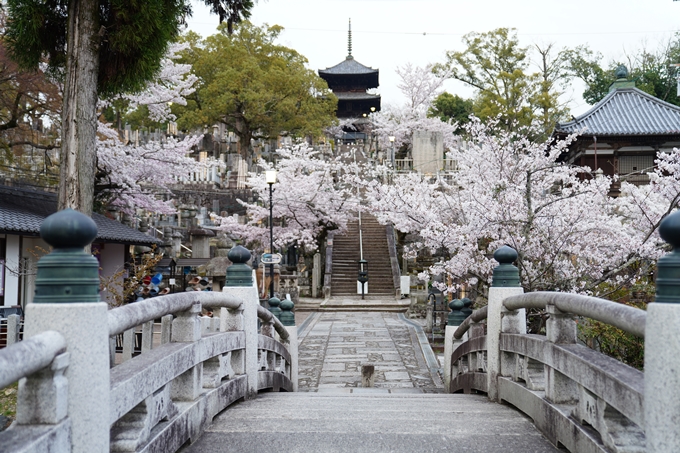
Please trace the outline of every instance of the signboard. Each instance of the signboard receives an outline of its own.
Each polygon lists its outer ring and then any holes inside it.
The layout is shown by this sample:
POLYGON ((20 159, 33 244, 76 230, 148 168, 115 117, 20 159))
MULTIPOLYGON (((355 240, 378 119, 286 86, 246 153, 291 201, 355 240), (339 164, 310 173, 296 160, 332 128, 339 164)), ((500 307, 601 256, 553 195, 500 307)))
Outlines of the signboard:
POLYGON ((277 253, 276 254, 266 253, 264 254, 263 254, 261 258, 261 262, 264 264, 277 264, 281 263, 282 255, 277 253))
POLYGON ((5 261, 4 259, 0 259, 0 296, 4 296, 4 281, 5 265, 5 261))

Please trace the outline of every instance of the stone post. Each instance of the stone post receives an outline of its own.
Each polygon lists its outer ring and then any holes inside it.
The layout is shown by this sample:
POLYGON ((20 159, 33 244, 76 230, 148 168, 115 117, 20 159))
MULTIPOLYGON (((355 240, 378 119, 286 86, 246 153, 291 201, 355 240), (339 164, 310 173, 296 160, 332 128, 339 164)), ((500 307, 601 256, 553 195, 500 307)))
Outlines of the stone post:
POLYGON ((500 334, 502 330, 502 320, 503 300, 508 297, 523 294, 523 289, 520 285, 518 269, 512 264, 517 258, 517 252, 509 246, 501 246, 494 254, 494 259, 500 263, 493 271, 493 280, 489 292, 487 314, 487 364, 488 398, 493 401, 498 401, 498 378, 501 374, 500 334))
POLYGON ((257 325, 258 321, 257 310, 259 302, 258 288, 252 267, 246 264, 251 258, 251 253, 242 246, 238 245, 230 250, 228 257, 233 264, 227 268, 225 285, 222 291, 243 301, 243 308, 242 319, 245 336, 246 349, 244 362, 247 379, 247 399, 257 395, 258 385, 258 334, 257 325))
POLYGON ((15 314, 7 316, 7 324, 6 345, 9 346, 19 341, 20 327, 20 316, 15 314))
MULTIPOLYGON (((171 342, 195 342, 201 339, 202 332, 199 316, 201 312, 201 303, 197 301, 192 304, 190 309, 186 311, 178 313, 176 318, 172 321, 171 342)), ((203 364, 199 363, 173 380, 171 391, 172 398, 182 401, 193 401, 199 397, 202 390, 203 372, 203 364)))
MULTIPOLYGON (((527 334, 526 317, 526 309, 521 309, 512 311, 508 310, 504 307, 502 307, 501 332, 511 334, 527 334)), ((515 368, 516 360, 515 354, 502 352, 500 354, 501 362, 500 375, 505 376, 513 376, 515 368)))
POLYGON ((318 296, 318 291, 321 284, 321 253, 316 253, 313 258, 312 279, 312 297, 315 298, 318 296))
MULTIPOLYGON (((108 306, 99 299, 99 266, 97 260, 83 249, 97 236, 96 224, 88 217, 69 208, 49 216, 41 225, 41 237, 54 248, 53 252, 40 259, 37 272, 35 298, 26 308, 25 337, 30 337, 47 330, 57 330, 65 339, 70 359, 64 374, 68 382, 68 417, 71 423, 71 453, 108 452, 110 431, 109 416, 110 395, 109 344, 107 314, 108 306)), ((20 407, 27 396, 21 391, 18 396, 20 407)))
POLYGON ((660 236, 673 246, 673 250, 658 260, 656 297, 655 302, 648 305, 645 332, 645 362, 644 391, 645 425, 647 451, 655 453, 680 451, 680 431, 677 424, 680 419, 680 211, 676 211, 661 222, 659 229, 660 236))
POLYGON ((215 236, 214 232, 200 228, 197 228, 190 230, 191 239, 192 243, 192 258, 210 258, 210 238, 215 236))
MULTIPOLYGON (((577 340, 577 328, 576 323, 572 314, 562 312, 553 305, 546 305, 546 311, 549 315, 546 325, 546 338, 548 342, 556 344, 575 344, 577 340)), ((556 404, 570 404, 578 401, 578 384, 574 381, 561 373, 546 365, 545 368, 545 395, 546 399, 556 404)), ((545 358, 547 362, 554 362, 547 355, 545 358)), ((549 354, 550 349, 548 347, 545 354, 549 354)))
POLYGON ((280 304, 280 308, 281 312, 279 317, 281 322, 285 327, 289 334, 289 338, 287 347, 291 357, 291 361, 290 365, 291 369, 290 374, 290 378, 293 384, 294 391, 298 391, 298 369, 299 363, 298 340, 297 329, 295 321, 295 315, 293 311, 294 307, 294 303, 288 299, 284 299, 280 304))
POLYGON ((466 297, 466 300, 459 299, 455 299, 448 305, 451 310, 448 316, 447 324, 445 330, 444 359, 445 357, 444 370, 444 381, 445 389, 449 389, 451 378, 451 365, 452 367, 451 358, 453 352, 462 341, 454 339, 453 335, 457 328, 467 317, 462 310, 467 306, 471 305, 471 302, 466 297))

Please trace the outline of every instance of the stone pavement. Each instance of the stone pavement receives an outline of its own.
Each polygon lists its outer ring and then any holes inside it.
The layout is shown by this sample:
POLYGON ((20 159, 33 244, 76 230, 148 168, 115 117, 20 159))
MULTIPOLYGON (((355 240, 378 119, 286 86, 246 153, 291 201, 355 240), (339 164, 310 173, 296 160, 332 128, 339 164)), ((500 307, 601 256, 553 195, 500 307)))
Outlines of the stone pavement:
POLYGON ((375 364, 375 390, 380 389, 386 393, 443 393, 443 385, 437 371, 436 361, 427 343, 423 344, 422 329, 406 320, 399 313, 383 312, 318 312, 311 314, 299 327, 299 390, 308 392, 341 391, 349 392, 361 386, 361 363, 375 364))

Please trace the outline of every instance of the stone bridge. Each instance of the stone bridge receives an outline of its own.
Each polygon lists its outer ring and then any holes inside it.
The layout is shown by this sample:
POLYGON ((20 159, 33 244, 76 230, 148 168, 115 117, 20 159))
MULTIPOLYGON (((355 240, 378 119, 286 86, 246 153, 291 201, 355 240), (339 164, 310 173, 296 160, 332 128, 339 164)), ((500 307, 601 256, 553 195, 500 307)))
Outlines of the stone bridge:
POLYGON ((359 392, 350 396, 297 393, 258 395, 262 391, 297 392, 298 335, 288 303, 278 317, 260 306, 248 261, 250 253, 240 246, 232 250, 223 293, 194 292, 159 297, 109 310, 98 298, 97 263, 82 249, 94 237, 86 218, 64 210, 47 220, 40 233, 56 250, 39 262, 36 297, 26 310, 24 340, 0 350, 0 389, 19 381, 17 416, 12 426, 0 434, 0 452, 92 452, 259 451, 273 448, 285 451, 517 451, 626 452, 680 452, 680 214, 673 214, 661 223, 660 235, 676 249, 658 261, 657 300, 644 311, 593 297, 544 292, 524 294, 514 267, 515 251, 505 247, 495 253, 497 262, 487 306, 464 319, 455 306, 447 328, 444 375, 448 395, 385 395, 359 392), (584 318, 599 320, 645 339, 645 372, 638 371, 576 342, 576 322, 584 318), (525 309, 539 308, 549 313, 545 336, 526 334, 525 309), (240 434, 226 440, 218 432, 225 427, 240 434), (202 308, 210 308, 218 317, 201 317, 202 308))

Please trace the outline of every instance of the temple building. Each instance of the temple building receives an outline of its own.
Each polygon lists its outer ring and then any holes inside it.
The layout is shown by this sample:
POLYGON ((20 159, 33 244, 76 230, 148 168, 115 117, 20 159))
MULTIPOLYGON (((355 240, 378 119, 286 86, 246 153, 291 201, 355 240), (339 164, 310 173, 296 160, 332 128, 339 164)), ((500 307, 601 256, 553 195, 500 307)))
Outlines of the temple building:
POLYGON ((567 152, 563 154, 562 160, 571 164, 590 167, 593 171, 611 176, 618 175, 619 179, 635 184, 646 184, 649 180, 647 173, 653 171, 657 152, 671 152, 674 147, 680 147, 680 107, 663 101, 635 87, 635 82, 628 79, 628 70, 621 65, 616 72, 617 80, 611 85, 609 93, 587 112, 569 122, 557 124, 553 135, 558 138, 563 138, 572 133, 579 133, 578 137, 570 144, 567 152))
POLYGON ((348 36, 348 55, 342 62, 332 67, 317 71, 320 77, 324 79, 333 93, 338 97, 337 118, 362 118, 375 111, 380 111, 381 103, 381 95, 371 94, 367 90, 378 88, 379 84, 379 70, 365 66, 354 59, 352 51, 351 19, 350 22, 348 36))

